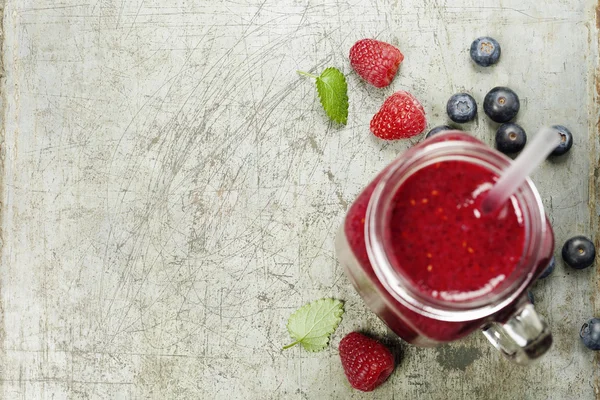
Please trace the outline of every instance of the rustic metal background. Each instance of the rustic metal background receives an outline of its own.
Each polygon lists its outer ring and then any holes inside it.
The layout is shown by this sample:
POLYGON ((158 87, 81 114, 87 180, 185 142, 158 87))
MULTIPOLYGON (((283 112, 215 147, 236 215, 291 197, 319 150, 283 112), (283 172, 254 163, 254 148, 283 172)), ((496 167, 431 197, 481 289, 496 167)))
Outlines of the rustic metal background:
MULTIPOLYGON (((373 175, 414 142, 383 143, 369 134, 368 122, 386 97, 398 89, 410 90, 423 102, 431 126, 446 123, 445 102, 453 92, 470 91, 480 104, 489 88, 507 84, 521 96, 523 108, 517 119, 531 135, 543 124, 561 123, 571 128, 576 138, 572 152, 561 160, 550 160, 533 175, 555 227, 558 245, 574 234, 595 235, 598 231, 598 118, 597 95, 598 35, 594 0, 460 0, 334 1, 262 0, 5 0, 4 33, 2 230, 0 392, 5 399, 274 399, 283 398, 332 399, 592 399, 598 395, 598 358, 579 343, 578 330, 584 320, 599 310, 597 270, 572 271, 559 261, 555 275, 533 287, 538 309, 550 321, 556 345, 542 362, 520 369, 503 360, 479 335, 439 349, 420 349, 400 344, 364 306, 334 258, 333 237, 350 203, 373 175), (389 382, 370 395, 349 388, 336 351, 341 336, 358 328, 381 335, 395 348, 401 362, 389 382), (313 355, 297 348, 282 352, 281 347, 290 341, 284 325, 291 312, 308 301, 330 295, 346 301, 346 315, 328 350, 313 355), (346 56, 351 45, 362 37, 375 37, 396 44, 407 57, 396 80, 386 90, 369 87, 351 71, 346 56), (296 75, 298 69, 318 72, 331 65, 340 68, 349 78, 350 113, 347 127, 329 123, 321 109, 311 80, 296 75), (500 64, 487 70, 474 67, 467 52, 472 39, 485 34, 498 38, 504 50, 500 64)), ((494 128, 483 116, 464 127, 491 145, 494 128)))

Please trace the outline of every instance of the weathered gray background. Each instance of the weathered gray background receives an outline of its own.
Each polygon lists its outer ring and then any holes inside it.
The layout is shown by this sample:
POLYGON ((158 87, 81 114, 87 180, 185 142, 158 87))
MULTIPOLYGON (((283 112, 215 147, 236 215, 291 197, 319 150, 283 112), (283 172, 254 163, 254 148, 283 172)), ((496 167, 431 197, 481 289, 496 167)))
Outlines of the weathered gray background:
MULTIPOLYGON (((332 240, 349 204, 371 177, 411 143, 382 143, 369 134, 368 121, 388 94, 407 88, 423 101, 431 126, 444 123, 446 98, 458 91, 470 91, 479 102, 492 86, 509 85, 521 95, 523 107, 518 120, 532 135, 542 124, 563 123, 575 133, 575 147, 563 161, 549 161, 534 174, 560 243, 573 234, 593 235, 598 228, 594 168, 598 161, 596 87, 597 48, 596 3, 590 0, 462 0, 332 1, 264 0, 6 0, 4 15, 4 109, 2 225, 0 392, 5 399, 347 399, 351 398, 450 399, 592 399, 598 395, 598 359, 578 342, 578 329, 598 304, 596 270, 573 272, 560 262, 554 275, 534 288, 538 306, 555 333, 555 346, 544 360, 527 369, 511 366, 478 336, 440 349, 417 349, 388 338, 402 358, 390 381, 370 395, 351 390, 344 377, 336 349, 341 336, 358 328, 386 336, 386 328, 365 308, 335 260, 332 240), (290 341, 284 325, 290 313, 305 302, 329 295, 345 300, 347 312, 327 351, 311 355, 297 347, 284 352, 279 349, 290 341), (365 84, 350 70, 346 55, 351 45, 362 37, 376 37, 399 46, 407 58, 390 88, 379 90, 365 84), (297 69, 317 72, 332 65, 347 73, 351 105, 348 123, 344 128, 328 122, 318 102, 312 82, 295 74, 297 69), (484 70, 473 67, 467 49, 475 36, 493 34, 504 46, 500 65, 484 70)), ((478 122, 464 127, 491 144, 494 128, 481 115, 478 122)))

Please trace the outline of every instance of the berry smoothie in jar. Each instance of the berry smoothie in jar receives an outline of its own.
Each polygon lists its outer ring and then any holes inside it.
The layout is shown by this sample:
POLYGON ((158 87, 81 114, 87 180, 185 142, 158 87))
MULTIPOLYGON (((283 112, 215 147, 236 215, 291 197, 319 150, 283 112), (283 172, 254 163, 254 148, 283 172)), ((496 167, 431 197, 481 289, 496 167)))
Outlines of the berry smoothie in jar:
POLYGON ((420 346, 433 346, 459 339, 479 329, 508 358, 520 364, 526 364, 542 355, 550 346, 552 339, 547 327, 527 299, 527 289, 543 271, 552 256, 554 239, 535 186, 529 179, 499 210, 486 214, 481 211, 481 202, 500 175, 512 163, 510 159, 464 132, 452 131, 439 134, 410 149, 382 171, 363 191, 352 205, 336 238, 336 249, 339 259, 352 283, 368 305, 395 333, 408 342, 420 346))

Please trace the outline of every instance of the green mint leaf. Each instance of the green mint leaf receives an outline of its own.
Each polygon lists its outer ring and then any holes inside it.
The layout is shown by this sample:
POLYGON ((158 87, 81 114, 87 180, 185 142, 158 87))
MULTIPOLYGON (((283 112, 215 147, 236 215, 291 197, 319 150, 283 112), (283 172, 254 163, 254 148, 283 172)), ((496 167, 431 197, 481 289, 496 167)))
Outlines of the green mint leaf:
POLYGON ((349 103, 348 105, 347 84, 344 75, 336 68, 331 67, 326 69, 318 76, 299 71, 298 73, 305 76, 316 78, 317 91, 322 105, 329 118, 338 123, 346 124, 347 120, 349 103))
POLYGON ((300 344, 307 350, 311 352, 315 352, 323 350, 327 345, 329 340, 329 336, 333 333, 341 321, 341 317, 344 312, 343 307, 343 302, 333 299, 328 298, 321 299, 305 305, 292 314, 289 319, 287 324, 287 328, 290 335, 295 341, 282 349, 286 349, 294 346, 300 344))
POLYGON ((317 90, 323 107, 328 116, 334 121, 339 123, 346 124, 347 120, 349 103, 348 105, 347 84, 344 75, 336 68, 331 67, 324 70, 316 81, 317 90))

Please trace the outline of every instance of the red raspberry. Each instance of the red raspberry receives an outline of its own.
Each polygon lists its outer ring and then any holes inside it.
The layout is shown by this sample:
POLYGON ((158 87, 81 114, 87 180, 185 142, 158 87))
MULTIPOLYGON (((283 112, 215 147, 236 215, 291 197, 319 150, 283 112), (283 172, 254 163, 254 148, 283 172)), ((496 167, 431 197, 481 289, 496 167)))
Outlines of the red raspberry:
POLYGON ((355 43, 350 50, 349 59, 354 70, 364 79, 376 87, 381 88, 389 85, 395 76, 400 64, 404 58, 403 54, 395 47, 387 43, 371 39, 362 39, 355 43))
POLYGON ((367 392, 373 390, 381 384, 390 376, 394 369, 394 358, 389 349, 377 341, 361 334, 357 332, 352 332, 343 338, 339 345, 339 352, 345 373, 352 387, 359 390, 367 392))
POLYGON ((370 123, 370 130, 376 136, 382 139, 393 140, 412 137, 422 132, 426 126, 426 122, 425 113, 423 107, 415 97, 409 93, 404 91, 399 91, 387 98, 379 111, 375 114, 370 123))

